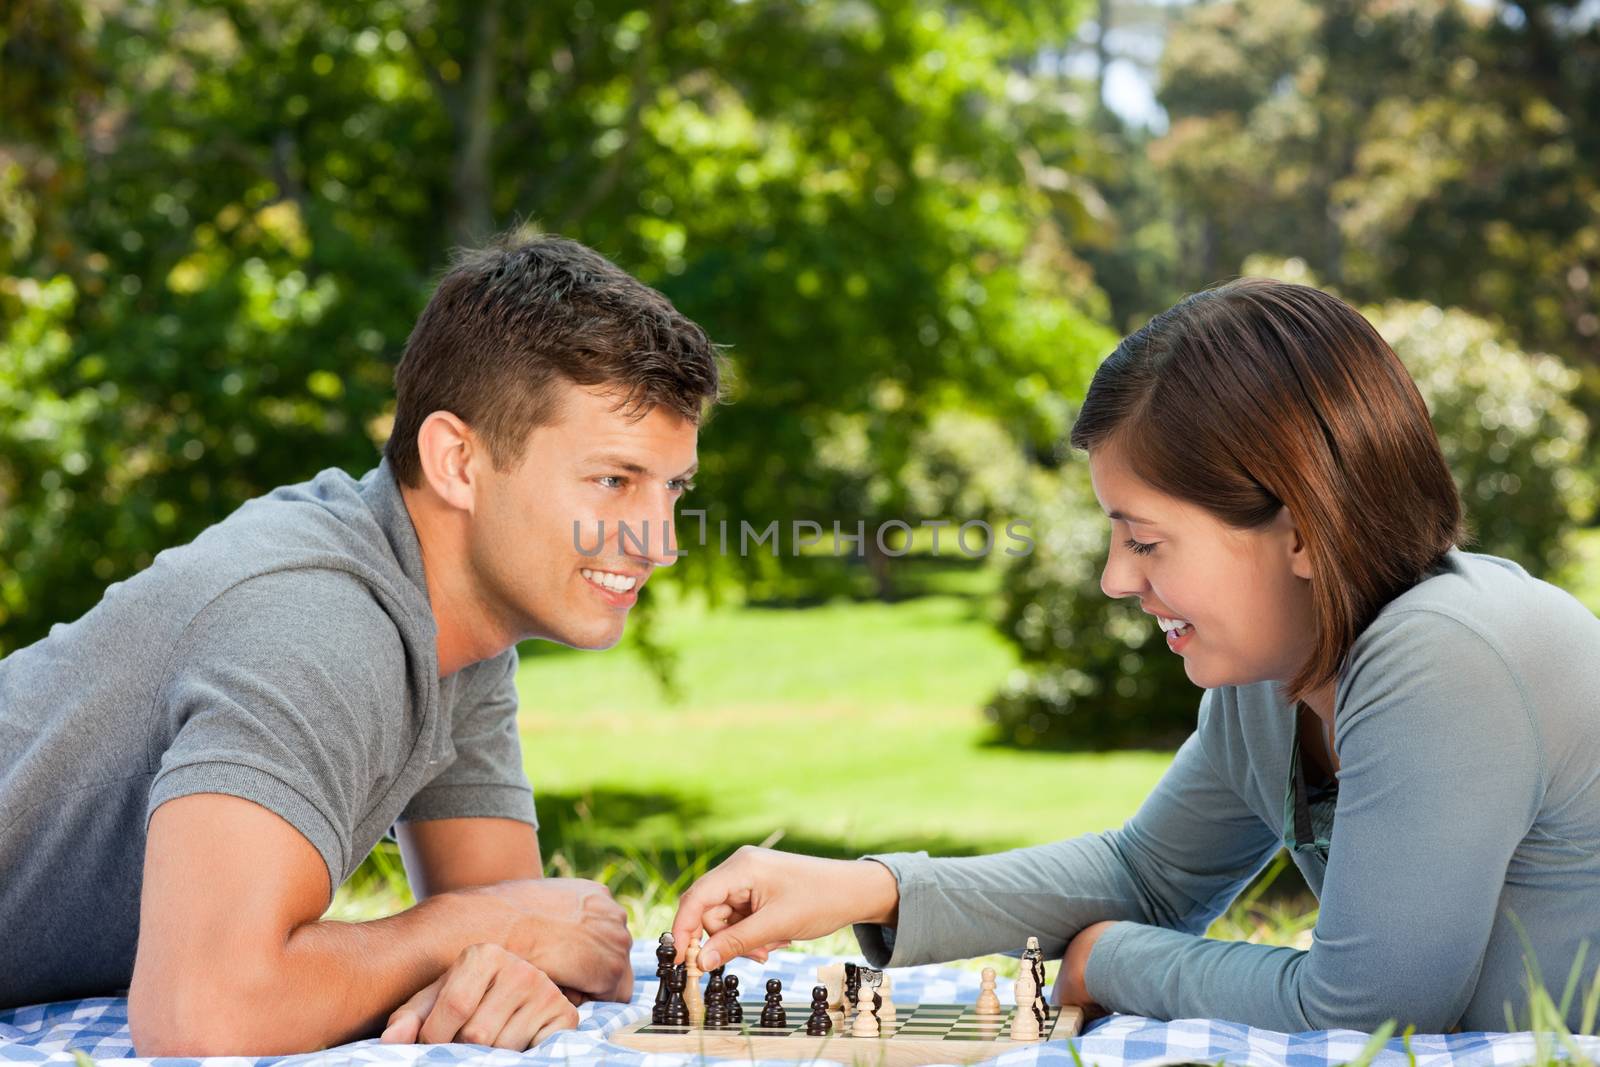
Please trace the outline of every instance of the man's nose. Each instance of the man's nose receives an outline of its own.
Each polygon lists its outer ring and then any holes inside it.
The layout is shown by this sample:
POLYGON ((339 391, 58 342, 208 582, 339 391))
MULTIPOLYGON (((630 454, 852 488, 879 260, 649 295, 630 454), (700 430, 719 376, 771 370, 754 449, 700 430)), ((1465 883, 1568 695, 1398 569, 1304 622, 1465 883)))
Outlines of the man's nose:
POLYGON ((670 511, 664 516, 643 517, 632 521, 620 521, 618 528, 618 548, 620 553, 632 559, 656 566, 671 566, 678 558, 678 539, 670 511))

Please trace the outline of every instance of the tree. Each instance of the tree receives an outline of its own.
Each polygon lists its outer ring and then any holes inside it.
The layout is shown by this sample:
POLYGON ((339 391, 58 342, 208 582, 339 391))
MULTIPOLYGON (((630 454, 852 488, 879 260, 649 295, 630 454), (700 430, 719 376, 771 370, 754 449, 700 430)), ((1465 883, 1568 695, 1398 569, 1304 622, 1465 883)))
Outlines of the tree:
POLYGON ((958 407, 999 420, 1018 450, 1043 450, 1064 430, 1065 404, 1107 343, 1101 298, 1060 225, 1077 193, 1026 155, 1070 156, 1074 125, 1036 86, 1042 46, 1070 36, 1072 13, 1056 5, 689 2, 640 6, 597 0, 531 5, 418 0, 345 4, 276 0, 143 3, 36 5, 6 24, 7 93, 29 105, 0 135, 5 230, 0 438, 0 652, 91 606, 103 588, 261 492, 331 465, 364 470, 385 434, 391 367, 450 245, 525 220, 589 243, 659 287, 732 349, 735 402, 706 427, 702 486, 720 517, 827 520, 858 504, 858 475, 821 461, 815 441, 843 419, 865 428, 880 516, 913 506, 897 481, 933 415, 958 407))

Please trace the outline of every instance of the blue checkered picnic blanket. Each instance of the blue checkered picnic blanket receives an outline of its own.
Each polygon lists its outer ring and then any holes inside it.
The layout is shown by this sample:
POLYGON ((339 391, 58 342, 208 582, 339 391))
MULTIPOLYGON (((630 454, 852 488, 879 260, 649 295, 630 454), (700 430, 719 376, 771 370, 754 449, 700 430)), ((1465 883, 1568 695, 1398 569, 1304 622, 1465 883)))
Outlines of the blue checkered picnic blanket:
MULTIPOLYGON (((1281 1067, 1325 1067, 1357 1059, 1369 1041, 1368 1035, 1344 1030, 1283 1034, 1215 1020, 1154 1021, 1137 1016, 1113 1015, 1094 1023, 1082 1037, 1012 1051, 991 1062, 1004 1067, 1077 1067, 1115 1067, 1196 1062, 1281 1067)), ((654 980, 637 982, 632 1004, 590 1004, 581 1008, 579 1029, 559 1034, 522 1054, 470 1045, 384 1046, 372 1038, 318 1053, 281 1057, 216 1059, 206 1067, 300 1067, 311 1064, 472 1064, 487 1067, 546 1065, 566 1067, 678 1067, 694 1062, 696 1056, 640 1053, 609 1043, 608 1035, 648 1017, 656 986, 654 980)), ((72 1064, 80 1051, 100 1063, 202 1064, 203 1060, 139 1060, 134 1057, 124 998, 91 998, 0 1012, 0 1063, 72 1064)), ((1551 1044, 1530 1034, 1466 1033, 1391 1039, 1372 1061, 1382 1067, 1480 1067, 1527 1064, 1551 1044)), ((976 973, 942 966, 927 966, 894 971, 895 1001, 902 1003, 960 1003, 976 1001, 980 979, 976 973)), ((833 958, 780 952, 765 967, 742 959, 728 966, 746 990, 759 988, 758 981, 778 976, 788 990, 809 990, 817 967, 833 958)), ((654 942, 638 942, 632 952, 636 975, 654 976, 654 942)), ((1600 1058, 1600 1038, 1577 1038, 1578 1047, 1591 1059, 1600 1058)), ((1002 981, 998 990, 1003 1000, 1010 996, 1009 983, 1002 981)))

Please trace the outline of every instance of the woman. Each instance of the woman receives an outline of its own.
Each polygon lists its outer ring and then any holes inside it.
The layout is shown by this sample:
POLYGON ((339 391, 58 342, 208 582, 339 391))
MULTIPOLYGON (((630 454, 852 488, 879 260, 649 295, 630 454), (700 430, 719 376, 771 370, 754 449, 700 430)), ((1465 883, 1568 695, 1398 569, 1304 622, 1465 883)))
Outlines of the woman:
POLYGON ((1600 622, 1572 597, 1503 559, 1461 552, 1462 507, 1418 390, 1391 349, 1355 310, 1315 288, 1249 279, 1193 295, 1127 338, 1097 371, 1073 433, 1113 532, 1101 586, 1109 597, 1136 597, 1203 693, 1197 726, 1148 800, 1121 829, 994 856, 934 860, 919 852, 840 862, 745 848, 689 889, 673 926, 680 944, 705 929, 704 967, 853 924, 873 966, 903 966, 1016 949, 1030 933, 1065 959, 1056 991, 1064 1003, 1164 1018, 1213 1017, 1288 1032, 1340 1027, 1372 1030, 1391 1017, 1425 1032, 1505 1027, 1507 1005, 1525 1019, 1524 930, 1542 981, 1559 996, 1582 943, 1600 931, 1600 622), (1207 939, 1202 932, 1283 846, 1321 901, 1315 936, 1308 951, 1207 939))

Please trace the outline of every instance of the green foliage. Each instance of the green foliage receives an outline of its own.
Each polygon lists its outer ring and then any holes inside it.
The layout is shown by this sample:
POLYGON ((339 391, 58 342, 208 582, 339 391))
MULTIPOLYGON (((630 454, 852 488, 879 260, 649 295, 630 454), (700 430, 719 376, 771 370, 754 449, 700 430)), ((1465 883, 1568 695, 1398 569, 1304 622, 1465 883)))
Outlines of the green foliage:
MULTIPOLYGON (((1099 589, 1099 572, 1107 550, 1108 525, 1087 485, 1086 465, 1076 458, 1038 491, 1038 551, 1012 565, 1005 578, 1002 630, 1020 643, 1026 668, 1016 671, 987 709, 999 735, 1014 744, 1077 748, 1172 743, 1192 730, 1199 693, 1183 672, 1181 658, 1167 651, 1162 635, 1131 599, 1111 601, 1099 589)), ((1565 534, 1592 508, 1593 486, 1574 464, 1588 446, 1588 421, 1570 402, 1579 376, 1550 357, 1520 352, 1490 323, 1461 311, 1399 301, 1364 311, 1391 344, 1419 385, 1462 496, 1474 538, 1470 549, 1515 559, 1538 576, 1559 571, 1565 534)), ((1257 259, 1246 265, 1249 272, 1311 282, 1303 264, 1275 264, 1257 259)))
POLYGON ((1466 310, 1500 323, 1518 346, 1555 355, 1589 375, 1580 401, 1592 417, 1600 407, 1600 80, 1600 22, 1577 1, 1475 3, 1460 1, 1381 3, 1365 0, 1229 0, 1189 6, 1166 42, 1158 92, 1172 125, 1149 149, 1179 250, 1168 266, 1180 289, 1191 290, 1232 275, 1252 253, 1303 259, 1317 275, 1364 304, 1409 299, 1466 310))
MULTIPOLYGON (((1035 91, 1041 53, 1071 35, 1074 9, 1055 4, 748 4, 725 0, 641 7, 601 0, 531 5, 450 0, 427 3, 156 2, 52 5, 53 17, 0 23, 8 109, 0 140, 0 305, 4 311, 0 454, 0 654, 85 611, 105 587, 260 493, 328 466, 367 469, 385 432, 393 363, 448 249, 524 219, 590 243, 663 290, 732 350, 735 402, 706 428, 701 483, 715 519, 878 519, 911 506, 898 486, 932 414, 958 406, 998 421, 1017 453, 1063 432, 1060 391, 1078 388, 1105 342, 1102 301, 1061 230, 1077 192, 1024 165, 1018 144, 1067 157, 1076 134, 1060 103, 1035 91), (816 439, 847 423, 864 436, 868 466, 847 474, 821 460, 816 439), (889 488, 866 515, 851 510, 866 482, 889 488)), ((705 575, 742 565, 698 553, 677 570, 705 575)))

